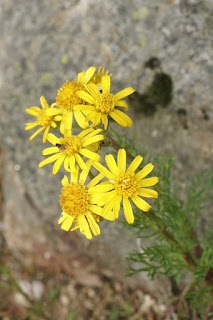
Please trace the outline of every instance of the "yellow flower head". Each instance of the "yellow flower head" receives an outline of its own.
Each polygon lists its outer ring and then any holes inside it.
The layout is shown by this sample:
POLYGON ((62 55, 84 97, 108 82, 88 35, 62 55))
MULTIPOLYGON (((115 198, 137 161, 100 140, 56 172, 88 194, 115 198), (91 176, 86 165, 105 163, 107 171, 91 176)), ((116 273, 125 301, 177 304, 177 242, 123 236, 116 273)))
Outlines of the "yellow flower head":
POLYGON ((60 127, 61 134, 66 130, 70 130, 72 128, 73 118, 73 114, 79 126, 84 129, 88 127, 88 121, 85 121, 85 114, 81 111, 74 109, 78 105, 85 104, 85 101, 80 98, 76 93, 81 90, 86 91, 84 85, 88 83, 94 74, 96 69, 95 67, 90 67, 86 72, 84 71, 78 74, 77 80, 67 81, 64 83, 62 87, 58 90, 58 94, 56 98, 56 102, 57 103, 53 104, 59 108, 54 108, 48 112, 49 115, 53 115, 62 114, 62 119, 60 127))
POLYGON ((49 106, 43 95, 40 99, 41 104, 42 108, 36 107, 31 107, 27 109, 26 110, 27 113, 36 117, 37 117, 37 121, 33 122, 26 123, 25 131, 26 129, 26 131, 31 129, 37 126, 41 126, 42 127, 38 129, 33 133, 35 134, 31 135, 30 140, 34 139, 38 134, 44 130, 45 130, 43 136, 43 143, 45 143, 50 129, 50 127, 56 128, 57 126, 56 121, 61 121, 61 116, 53 116, 55 115, 49 116, 47 113, 47 111, 52 109, 53 105, 49 106))
POLYGON ((104 125, 104 129, 107 130, 108 126, 108 114, 119 124, 124 127, 132 127, 132 122, 131 118, 121 111, 115 108, 118 107, 122 107, 126 110, 128 110, 127 103, 121 99, 131 94, 136 90, 130 87, 123 90, 114 95, 114 94, 110 93, 110 76, 104 75, 101 82, 102 92, 100 92, 97 86, 93 83, 88 83, 85 87, 89 93, 80 90, 77 94, 79 97, 88 103, 88 105, 80 105, 75 109, 83 111, 86 110, 90 110, 86 118, 87 121, 92 121, 94 126, 98 125, 101 121, 104 125))
POLYGON ((63 137, 59 138, 52 134, 48 134, 47 140, 54 145, 54 147, 50 147, 43 150, 43 155, 47 155, 54 154, 44 160, 40 162, 39 167, 41 167, 45 165, 55 161, 53 168, 53 174, 57 173, 63 162, 64 162, 64 167, 66 171, 71 172, 75 172, 75 162, 77 161, 78 165, 80 166, 82 170, 86 170, 87 168, 85 163, 82 158, 82 155, 94 161, 99 161, 100 156, 92 151, 88 150, 88 146, 99 141, 104 139, 104 136, 99 134, 102 130, 100 129, 94 130, 91 128, 84 130, 78 135, 72 135, 71 131, 66 131, 63 137))
MULTIPOLYGON (((58 219, 58 223, 61 224, 61 229, 68 231, 71 227, 74 222, 75 226, 70 230, 73 231, 79 228, 81 233, 85 235, 88 239, 92 239, 92 233, 96 236, 100 234, 100 229, 98 224, 103 216, 103 210, 99 204, 98 201, 102 194, 109 190, 109 187, 103 186, 99 186, 98 183, 103 177, 101 173, 93 179, 85 187, 85 183, 92 163, 89 159, 86 164, 87 170, 83 170, 79 176, 78 171, 77 165, 76 167, 75 173, 72 173, 70 183, 66 175, 62 180, 63 187, 61 192, 60 201, 61 207, 63 211, 59 220, 58 219)), ((113 215, 106 215, 103 217, 109 220, 113 220, 113 215)))
MULTIPOLYGON (((89 83, 93 83, 99 87, 100 85, 101 87, 102 76, 104 75, 105 69, 105 68, 100 66, 97 73, 95 73, 89 82, 89 83)), ((106 75, 108 75, 109 71, 108 69, 105 74, 106 75)), ((111 74, 108 76, 110 77, 113 75, 111 74)))
POLYGON ((158 177, 154 177, 143 179, 154 169, 154 165, 150 163, 146 165, 143 169, 136 173, 135 172, 141 163, 143 158, 139 155, 135 158, 126 171, 126 151, 123 149, 119 149, 118 154, 117 161, 117 165, 112 155, 106 155, 105 160, 109 170, 99 163, 94 163, 93 166, 99 171, 105 175, 109 180, 104 183, 107 185, 111 185, 112 189, 105 197, 105 202, 104 204, 104 198, 102 202, 104 205, 103 215, 107 212, 109 215, 109 212, 113 211, 114 217, 117 218, 120 210, 121 201, 123 200, 123 207, 126 220, 130 224, 134 222, 134 217, 132 207, 130 201, 130 198, 137 207, 145 212, 149 211, 151 207, 146 201, 140 197, 150 198, 148 197, 157 198, 159 194, 154 190, 148 189, 145 187, 150 187, 155 185, 158 181, 158 177))

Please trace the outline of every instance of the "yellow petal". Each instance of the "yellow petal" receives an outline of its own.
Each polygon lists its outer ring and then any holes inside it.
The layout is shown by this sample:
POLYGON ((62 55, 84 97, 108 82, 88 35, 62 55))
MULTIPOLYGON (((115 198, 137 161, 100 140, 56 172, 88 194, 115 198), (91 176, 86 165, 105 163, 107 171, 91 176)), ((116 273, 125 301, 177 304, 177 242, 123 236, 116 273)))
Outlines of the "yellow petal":
POLYGON ((119 110, 115 109, 114 110, 110 112, 110 116, 116 121, 123 126, 126 127, 126 126, 131 127, 133 123, 131 118, 128 116, 123 112, 119 110), (120 122, 118 122, 119 119, 120 122), (117 120, 116 119, 117 116, 117 120))
POLYGON ((38 113, 36 114, 40 113, 42 109, 41 108, 34 106, 36 107, 32 106, 34 107, 30 107, 30 110, 36 111, 38 113))
POLYGON ((61 216, 58 221, 58 224, 60 224, 67 218, 67 214, 62 213, 61 216))
POLYGON ((54 116, 62 113, 64 111, 62 109, 56 108, 52 108, 47 110, 46 109, 46 114, 49 116, 54 116))
MULTIPOLYGON (((113 190, 109 192, 98 193, 94 193, 90 195, 90 200, 92 204, 99 204, 97 205, 102 206, 104 205, 113 198, 117 195, 117 191, 115 190, 113 190)), ((97 192, 99 192, 98 190, 97 192)))
POLYGON ((39 163, 39 167, 41 167, 45 165, 55 161, 56 160, 60 157, 61 157, 61 154, 59 153, 56 154, 51 156, 47 158, 41 162, 39 163))
POLYGON ((105 93, 109 93, 110 91, 110 77, 107 75, 103 75, 105 76, 102 76, 101 81, 102 91, 105 95, 105 93))
POLYGON ((94 162, 93 165, 98 171, 104 174, 104 176, 105 176, 110 180, 114 180, 115 178, 113 174, 107 169, 102 165, 100 163, 96 162, 94 162))
POLYGON ((106 204, 103 209, 102 217, 104 217, 104 218, 109 220, 112 221, 116 219, 116 217, 113 210, 114 207, 116 202, 116 197, 112 198, 110 201, 109 200, 106 204))
POLYGON ((109 191, 115 188, 114 187, 112 184, 103 184, 101 185, 97 185, 93 187, 90 187, 88 191, 91 194, 97 193, 101 193, 109 191))
POLYGON ((102 112, 101 119, 102 117, 102 122, 104 125, 104 130, 107 130, 108 128, 108 115, 107 115, 103 113, 102 112))
POLYGON ((103 180, 104 174, 103 173, 99 173, 95 178, 91 180, 87 186, 88 188, 92 187, 98 183, 102 178, 103 180))
POLYGON ((78 134, 78 138, 81 139, 88 134, 95 131, 93 128, 90 128, 83 130, 78 134))
POLYGON ((88 123, 85 119, 86 118, 82 113, 81 111, 75 111, 75 117, 76 121, 80 127, 84 129, 88 128, 89 124, 88 123))
POLYGON ((131 224, 134 222, 134 217, 131 205, 128 199, 129 198, 123 198, 123 205, 125 217, 128 223, 131 224))
POLYGON ((92 204, 89 205, 89 210, 90 210, 94 213, 101 216, 103 209, 99 206, 92 204))
POLYGON ((114 158, 110 153, 109 155, 107 155, 105 156, 105 160, 108 166, 110 171, 111 171, 114 176, 118 176, 119 172, 116 162, 114 158))
POLYGON ((61 182, 63 186, 67 186, 69 183, 68 177, 65 175, 64 174, 63 180, 62 178, 61 182))
POLYGON ((127 171, 128 174, 133 174, 137 169, 141 163, 143 159, 143 157, 139 155, 131 162, 131 163, 128 168, 127 171))
POLYGON ((60 139, 56 137, 56 136, 51 133, 49 133, 47 137, 47 140, 51 143, 56 146, 56 143, 57 145, 60 141, 60 139))
POLYGON ((26 126, 25 129, 26 131, 31 129, 39 125, 39 123, 38 122, 35 122, 31 123, 26 123, 25 126, 26 126))
POLYGON ((49 108, 49 106, 44 96, 41 96, 40 98, 40 102, 42 106, 42 108, 49 108))
POLYGON ((133 93, 134 91, 135 93, 135 89, 131 88, 133 87, 129 87, 120 91, 116 94, 114 96, 115 101, 119 100, 133 93))
POLYGON ((90 104, 95 104, 95 100, 91 95, 84 91, 78 91, 77 94, 79 97, 85 101, 90 104))
POLYGON ((88 139, 86 136, 86 138, 81 140, 82 143, 82 147, 84 147, 96 142, 100 141, 104 139, 104 136, 102 135, 97 135, 93 137, 88 139))
POLYGON ((43 127, 41 128, 40 128, 34 132, 34 134, 30 136, 30 140, 32 140, 41 132, 46 128, 43 127))
POLYGON ((58 147, 51 147, 44 149, 42 153, 43 155, 47 155, 59 152, 59 151, 58 147))
POLYGON ((141 170, 135 175, 135 179, 138 181, 143 179, 145 177, 153 170, 154 166, 152 163, 147 164, 142 170, 141 170))
MULTIPOLYGON (((76 105, 73 107, 73 111, 89 111, 87 110, 94 111, 95 109, 95 107, 91 105, 85 105, 81 104, 83 105, 76 105)), ((83 90, 82 92, 84 92, 83 90)), ((87 122, 87 119, 86 120, 87 122)))
POLYGON ((97 154, 87 149, 80 149, 79 153, 86 157, 95 161, 99 161, 100 160, 100 156, 97 154))
POLYGON ((43 135, 43 143, 45 143, 47 139, 48 134, 50 129, 50 126, 48 126, 45 130, 44 134, 43 135))
MULTIPOLYGON (((73 113, 71 110, 70 112, 66 112, 66 118, 64 122, 64 129, 66 130, 70 130, 72 129, 73 117, 73 113)), ((65 115, 64 113, 63 118, 65 115)))
POLYGON ((83 83, 81 84, 85 84, 88 83, 94 74, 96 69, 93 65, 91 68, 90 66, 89 70, 88 68, 86 72, 84 71, 78 74, 78 82, 83 83))
POLYGON ((110 112, 110 114, 111 118, 119 124, 124 127, 127 127, 127 123, 119 116, 116 114, 115 109, 114 110, 110 112))
POLYGON ((70 155, 69 158, 69 165, 71 172, 75 172, 76 168, 75 167, 75 159, 74 155, 70 155))
POLYGON ((150 177, 152 178, 143 179, 140 181, 138 181, 138 183, 140 186, 141 187, 148 187, 153 186, 159 182, 159 179, 156 177, 150 177))
POLYGON ((89 229, 88 223, 85 217, 86 216, 79 216, 78 219, 80 230, 81 233, 83 234, 90 240, 92 239, 92 235, 89 229))
POLYGON ((100 92, 96 85, 92 83, 88 83, 90 84, 85 85, 85 87, 89 92, 95 100, 99 97, 101 93, 100 92))
POLYGON ((79 166, 76 165, 75 168, 75 172, 72 172, 71 175, 71 183, 77 184, 78 180, 79 166))
POLYGON ((137 196, 131 198, 132 200, 138 208, 145 212, 148 212, 151 207, 146 201, 137 196))
POLYGON ((65 158, 65 155, 61 154, 60 158, 57 159, 53 167, 53 169, 52 173, 55 175, 57 173, 61 166, 65 158))
POLYGON ((71 172, 72 171, 70 167, 70 157, 69 156, 65 156, 64 163, 64 168, 67 172, 71 172))
POLYGON ((37 117, 38 116, 38 112, 29 108, 25 110, 28 114, 32 115, 37 117))
POLYGON ((88 213, 87 215, 87 219, 90 227, 94 235, 96 236, 100 235, 100 229, 98 225, 94 219, 92 215, 93 214, 88 213))
MULTIPOLYGON (((89 139, 101 132, 103 131, 102 129, 98 129, 94 130, 93 128, 89 128, 89 129, 83 131, 87 132, 86 135, 87 133, 87 138, 86 136, 85 139, 89 139)), ((79 138, 81 135, 81 139, 83 137, 81 132, 78 136, 79 138)), ((81 140, 84 141, 84 139, 81 140)), ((85 136, 85 134, 83 135, 85 136)))
POLYGON ((75 218, 71 216, 67 216, 67 217, 63 222, 61 226, 61 230, 62 229, 65 231, 69 231, 69 229, 70 229, 74 219, 75 218))
POLYGON ((114 210, 114 215, 116 218, 117 219, 119 215, 120 207, 121 205, 122 195, 118 195, 117 193, 116 198, 114 209, 113 212, 114 210))
POLYGON ((140 196, 150 198, 158 198, 158 193, 154 190, 143 188, 142 188, 136 193, 140 196))
POLYGON ((122 107, 126 110, 124 111, 128 111, 128 107, 127 102, 123 100, 120 100, 115 102, 115 106, 122 107))
POLYGON ((86 164, 85 163, 81 157, 78 153, 75 153, 74 155, 76 160, 78 164, 82 170, 87 170, 86 164))
POLYGON ((118 168, 120 174, 125 174, 126 168, 126 153, 125 149, 119 149, 117 158, 118 168))

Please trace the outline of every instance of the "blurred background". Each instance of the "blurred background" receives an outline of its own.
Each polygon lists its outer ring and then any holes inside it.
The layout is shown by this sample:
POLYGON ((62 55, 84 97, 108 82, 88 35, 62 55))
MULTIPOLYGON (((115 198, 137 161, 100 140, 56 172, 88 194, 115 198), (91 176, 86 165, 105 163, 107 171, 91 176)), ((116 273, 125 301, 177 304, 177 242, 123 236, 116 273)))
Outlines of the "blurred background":
MULTIPOLYGON (((39 169, 38 164, 43 158, 40 136, 30 142, 28 137, 33 133, 24 131, 25 122, 34 121, 24 111, 31 106, 40 106, 39 99, 43 94, 49 103, 53 103, 59 89, 66 80, 71 80, 80 72, 92 66, 103 66, 113 74, 112 81, 113 93, 131 85, 137 92, 128 98, 129 114, 134 124, 131 129, 117 128, 120 134, 126 134, 129 138, 135 135, 138 148, 154 157, 164 151, 176 157, 173 168, 173 174, 179 184, 183 197, 189 181, 196 173, 213 167, 213 97, 212 93, 213 49, 213 0, 116 0, 79 0, 45 1, 3 0, 0 5, 1 50, 0 55, 1 72, 0 77, 1 102, 0 131, 0 193, 0 254, 1 266, 6 265, 8 269, 1 268, 1 281, 9 277, 14 287, 0 287, 0 319, 150 319, 177 319, 170 302, 173 294, 170 282, 160 277, 151 282, 145 274, 125 279, 128 252, 137 248, 137 238, 119 223, 101 223, 101 236, 89 241, 77 232, 66 233, 56 224, 61 211, 58 202, 63 170, 53 177, 51 164, 39 169), (14 289, 19 283, 22 293, 14 289)), ((210 222, 208 214, 203 219, 203 224, 210 222)))

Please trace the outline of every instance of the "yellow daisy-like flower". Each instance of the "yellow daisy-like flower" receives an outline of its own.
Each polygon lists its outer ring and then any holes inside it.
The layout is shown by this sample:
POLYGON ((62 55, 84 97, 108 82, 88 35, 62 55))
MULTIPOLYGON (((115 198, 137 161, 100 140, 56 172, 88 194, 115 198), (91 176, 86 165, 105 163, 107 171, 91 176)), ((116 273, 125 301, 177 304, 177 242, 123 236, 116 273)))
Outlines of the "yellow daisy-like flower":
POLYGON ((82 99, 88 103, 88 105, 81 105, 75 108, 78 110, 90 110, 86 118, 87 121, 92 121, 94 126, 98 125, 101 121, 104 125, 104 129, 107 130, 108 126, 108 114, 119 124, 124 127, 132 127, 132 122, 131 118, 121 111, 114 107, 122 107, 126 110, 128 110, 127 103, 122 99, 127 96, 131 94, 136 90, 130 87, 122 90, 115 94, 110 93, 110 76, 104 75, 101 82, 102 92, 100 92, 97 86, 93 83, 88 83, 85 87, 89 93, 85 91, 80 91, 76 94, 82 99))
POLYGON ((88 121, 85 121, 85 114, 80 110, 76 110, 75 107, 76 105, 85 104, 85 101, 80 98, 76 93, 81 90, 86 91, 84 85, 88 83, 94 74, 96 69, 95 67, 91 67, 86 71, 84 71, 78 74, 77 80, 67 81, 64 83, 62 87, 58 90, 58 94, 56 98, 56 102, 57 103, 53 104, 59 108, 54 108, 48 111, 49 116, 55 115, 62 114, 62 119, 61 123, 60 128, 61 133, 63 134, 65 130, 69 130, 72 128, 73 118, 73 114, 79 126, 84 129, 88 127, 88 121))
MULTIPOLYGON (((75 173, 72 173, 70 183, 66 175, 62 180, 63 187, 61 192, 60 201, 61 207, 63 211, 59 220, 58 219, 58 224, 61 224, 61 229, 68 231, 71 227, 73 223, 77 224, 70 230, 72 231, 77 230, 75 229, 80 228, 80 232, 85 235, 88 239, 92 239, 92 233, 96 236, 100 234, 100 229, 98 224, 100 221, 100 217, 103 217, 103 211, 101 207, 98 202, 98 200, 101 196, 101 194, 105 194, 110 188, 109 186, 99 185, 98 186, 98 182, 104 177, 101 173, 91 180, 90 183, 85 186, 85 182, 87 178, 90 167, 92 162, 90 160, 86 162, 87 170, 83 170, 79 176, 77 165, 76 168, 75 173)), ((104 219, 112 220, 114 219, 113 215, 104 215, 104 219)))
MULTIPOLYGON (((101 87, 102 76, 104 75, 105 69, 105 68, 100 66, 98 69, 98 72, 94 74, 92 78, 90 79, 89 83, 93 83, 99 87, 100 85, 101 87)), ((107 69, 105 75, 109 75, 110 78, 113 75, 111 74, 107 74, 109 73, 109 69, 108 71, 107 69)))
POLYGON ((112 190, 106 194, 104 199, 102 196, 102 202, 105 206, 104 205, 103 215, 112 211, 116 219, 117 218, 120 210, 121 201, 123 200, 123 206, 125 217, 128 223, 131 224, 134 222, 134 217, 132 207, 129 199, 140 209, 145 212, 149 211, 151 207, 146 201, 140 197, 151 198, 157 198, 158 194, 155 190, 147 189, 147 188, 155 185, 158 181, 158 177, 153 177, 144 179, 153 169, 154 165, 150 163, 146 165, 143 169, 136 173, 135 172, 143 160, 142 156, 139 155, 132 161, 127 170, 126 169, 126 151, 123 149, 119 149, 118 154, 117 161, 117 165, 114 158, 111 154, 105 156, 105 160, 109 169, 109 170, 99 163, 94 163, 93 166, 106 177, 110 180, 103 183, 107 185, 111 185, 112 190))
POLYGON ((88 146, 94 143, 104 139, 104 136, 99 134, 102 130, 100 129, 94 130, 91 128, 88 129, 84 130, 78 135, 72 135, 71 131, 65 131, 64 137, 59 138, 52 134, 48 134, 47 140, 54 145, 54 147, 50 147, 43 150, 43 155, 47 155, 54 154, 44 160, 40 162, 39 167, 43 166, 50 163, 55 162, 52 173, 55 174, 57 173, 63 162, 64 162, 64 167, 66 171, 71 172, 75 172, 75 162, 77 161, 78 165, 80 166, 82 170, 86 170, 87 168, 85 163, 82 158, 82 155, 94 161, 99 161, 101 157, 97 154, 87 149, 88 146))
POLYGON ((45 130, 43 136, 43 143, 45 143, 50 129, 50 127, 56 128, 57 126, 56 121, 61 121, 61 116, 53 116, 55 115, 50 116, 46 113, 49 109, 50 111, 53 106, 53 103, 50 108, 47 102, 43 95, 40 99, 41 104, 42 108, 36 107, 34 106, 27 109, 26 110, 27 113, 36 117, 37 117, 37 121, 33 122, 26 123, 25 131, 26 129, 26 131, 31 129, 37 126, 41 126, 42 127, 38 129, 33 133, 35 134, 31 135, 30 140, 34 139, 38 134, 44 130, 45 130))

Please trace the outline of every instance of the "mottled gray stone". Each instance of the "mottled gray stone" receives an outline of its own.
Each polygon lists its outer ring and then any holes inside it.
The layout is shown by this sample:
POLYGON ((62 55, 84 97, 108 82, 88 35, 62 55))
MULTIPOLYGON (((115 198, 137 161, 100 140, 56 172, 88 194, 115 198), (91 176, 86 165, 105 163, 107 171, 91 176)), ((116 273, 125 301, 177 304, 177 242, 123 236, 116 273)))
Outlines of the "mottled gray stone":
MULTIPOLYGON (((59 242, 62 232, 50 231, 53 225, 56 229, 57 219, 60 214, 58 199, 61 186, 62 170, 56 177, 51 174, 51 164, 38 170, 38 164, 42 158, 42 146, 39 138, 28 142, 29 133, 24 132, 24 124, 32 118, 24 113, 26 108, 33 105, 39 105, 39 96, 44 95, 49 102, 53 102, 59 88, 65 80, 72 79, 78 72, 92 65, 105 65, 113 74, 113 92, 132 85, 140 94, 146 89, 153 77, 153 71, 144 68, 144 63, 151 57, 155 56, 160 59, 163 70, 171 76, 174 85, 173 100, 168 109, 160 109, 151 117, 147 118, 143 114, 134 112, 134 105, 129 109, 135 125, 130 129, 118 129, 131 137, 135 132, 142 151, 147 150, 155 156, 164 150, 177 155, 174 176, 178 177, 184 193, 189 178, 202 169, 208 169, 213 155, 212 131, 213 127, 212 94, 212 73, 213 5, 212 1, 186 0, 167 0, 163 1, 137 0, 100 1, 96 0, 66 1, 40 1, 8 0, 1 3, 0 18, 1 24, 0 51, 1 65, 0 83, 1 87, 1 143, 5 151, 5 170, 3 187, 5 204, 4 219, 5 236, 10 247, 14 250, 31 250, 35 241, 45 242, 48 234, 48 242, 53 244, 59 242), (176 110, 183 107, 187 112, 188 130, 183 129, 177 117, 176 110), (206 121, 202 118, 201 108, 206 108, 210 119, 206 121)), ((120 261, 120 265, 125 265, 125 258, 129 250, 136 247, 136 241, 132 235, 122 229, 119 224, 106 222, 102 228, 102 235, 90 242, 69 232, 69 238, 81 244, 83 253, 88 252, 96 259, 100 251, 103 262, 109 263, 109 256, 103 255, 103 247, 110 251, 120 261)), ((148 286, 150 281, 144 280, 148 286)))

